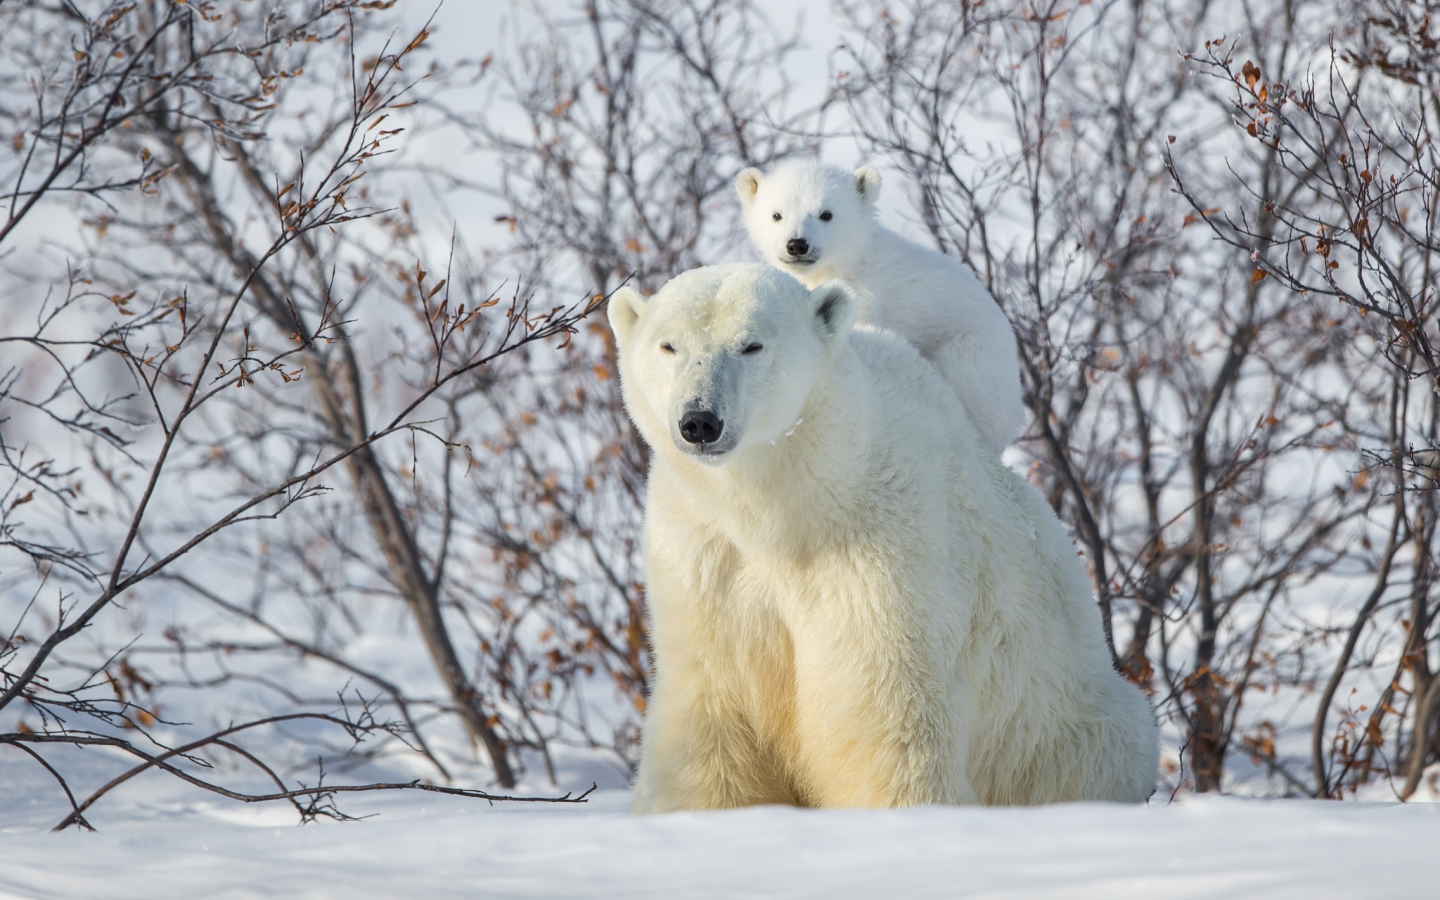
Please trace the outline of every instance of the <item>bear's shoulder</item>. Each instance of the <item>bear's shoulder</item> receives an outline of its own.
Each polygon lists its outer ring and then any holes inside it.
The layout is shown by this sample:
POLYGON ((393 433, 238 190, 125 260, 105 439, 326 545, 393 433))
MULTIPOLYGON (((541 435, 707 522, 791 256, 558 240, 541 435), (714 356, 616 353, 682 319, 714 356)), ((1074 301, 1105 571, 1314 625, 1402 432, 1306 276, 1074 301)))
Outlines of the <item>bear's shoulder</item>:
POLYGON ((955 394, 946 384, 936 366, 924 358, 912 343, 895 331, 872 324, 856 324, 849 341, 860 363, 867 371, 868 377, 887 401, 924 404, 928 406, 949 404, 955 394))
POLYGON ((888 381, 926 381, 932 376, 938 379, 939 375, 933 364, 925 360, 915 346, 902 335, 888 328, 868 323, 856 323, 850 337, 850 344, 864 366, 876 374, 877 378, 888 381))
POLYGON ((873 325, 858 324, 850 336, 850 345, 863 372, 862 377, 872 386, 875 408, 874 413, 879 419, 882 427, 895 435, 929 433, 934 438, 948 442, 958 439, 963 447, 978 439, 965 409, 936 366, 921 355, 915 346, 894 331, 873 325), (940 431, 950 433, 950 438, 939 438, 940 431))

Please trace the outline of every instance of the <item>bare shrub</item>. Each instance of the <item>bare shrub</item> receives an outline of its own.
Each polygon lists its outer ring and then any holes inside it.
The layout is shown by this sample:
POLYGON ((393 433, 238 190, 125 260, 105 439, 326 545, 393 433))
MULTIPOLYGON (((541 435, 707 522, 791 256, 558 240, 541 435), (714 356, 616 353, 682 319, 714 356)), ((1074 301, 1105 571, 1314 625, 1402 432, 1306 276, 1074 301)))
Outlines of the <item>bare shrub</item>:
MULTIPOLYGON (((435 411, 493 360, 533 342, 567 338, 596 303, 589 295, 540 312, 524 297, 476 297, 477 282, 427 283, 417 263, 378 253, 362 221, 385 216, 361 182, 400 130, 382 127, 417 89, 404 65, 428 34, 394 45, 366 37, 367 10, 389 4, 317 3, 281 11, 155 3, 101 6, 95 13, 30 5, 2 10, 7 102, 26 97, 2 117, 15 158, 6 186, 8 209, 0 240, 33 250, 47 239, 36 214, 64 193, 79 196, 89 229, 85 265, 68 265, 57 280, 40 259, 12 258, 14 275, 35 277, 33 324, 0 335, 10 366, 0 384, 5 485, 0 503, 0 541, 8 571, 32 597, 0 644, 1 706, 13 725, 0 742, 29 754, 56 778, 75 808, 63 824, 87 822, 63 775, 37 748, 104 744, 124 751, 152 767, 239 799, 289 799, 307 816, 334 815, 333 796, 377 785, 290 788, 234 735, 257 726, 302 720, 339 726, 354 744, 371 737, 412 739, 428 753, 401 694, 381 678, 347 667, 385 693, 404 722, 383 719, 365 698, 332 711, 270 715, 170 747, 162 736, 173 728, 150 698, 158 683, 131 640, 107 649, 76 640, 97 620, 163 577, 185 585, 263 626, 259 602, 243 610, 214 588, 214 557, 195 558, 232 535, 263 559, 269 521, 285 521, 329 490, 323 480, 346 470, 394 591, 405 600, 458 713, 490 753, 498 782, 514 784, 504 748, 450 642, 436 589, 444 554, 431 571, 392 486, 395 468, 381 447, 403 436, 455 446, 431 427, 435 411), (412 364, 409 391, 374 388, 353 335, 362 312, 378 323, 411 323, 392 345, 365 348, 412 364), (200 749, 234 753, 275 782, 271 795, 229 790, 188 773, 175 764, 209 765, 200 749), (385 271, 414 286, 365 303, 365 288, 385 271), (322 106, 303 74, 309 66, 334 77, 334 104, 322 106), (363 41, 377 46, 373 57, 357 58, 363 41)), ((183 669, 188 637, 173 627, 166 632, 183 669)), ((323 658, 326 651, 275 631, 282 644, 323 658)))
MULTIPOLYGON (((1369 523, 1354 561, 1371 579, 1364 600, 1338 611, 1322 625, 1324 634, 1342 638, 1337 656, 1316 673, 1326 677, 1311 730, 1311 766, 1318 796, 1336 796, 1378 776, 1397 779, 1401 796, 1410 797, 1437 751, 1436 604, 1432 589, 1436 543, 1437 363, 1435 344, 1437 221, 1440 169, 1435 149, 1439 63, 1431 18, 1434 4, 1380 0, 1365 4, 1355 26, 1331 35, 1330 46, 1316 58, 1254 54, 1229 42, 1212 42, 1194 60, 1228 102, 1234 129, 1247 135, 1250 153, 1265 160, 1264 181, 1240 173, 1229 212, 1206 218, 1211 234, 1255 260, 1254 276, 1331 317, 1332 341, 1343 340, 1352 363, 1336 376, 1356 383, 1356 399, 1334 413, 1350 434, 1356 483, 1370 482, 1369 523)), ((1183 159, 1170 163, 1177 186, 1191 205, 1203 205, 1214 192, 1196 186, 1183 159)))

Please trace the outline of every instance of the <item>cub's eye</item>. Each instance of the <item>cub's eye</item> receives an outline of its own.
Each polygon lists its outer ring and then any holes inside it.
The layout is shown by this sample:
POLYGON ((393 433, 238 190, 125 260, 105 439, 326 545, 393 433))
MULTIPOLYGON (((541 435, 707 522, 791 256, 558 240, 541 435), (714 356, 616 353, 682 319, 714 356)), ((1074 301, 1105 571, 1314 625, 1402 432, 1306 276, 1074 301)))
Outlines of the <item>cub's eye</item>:
POLYGON ((668 342, 660 343, 660 349, 666 353, 673 354, 676 352, 674 347, 668 342))
POLYGON ((781 213, 777 211, 772 214, 772 219, 775 221, 781 221, 782 217, 781 213))
POLYGON ((833 217, 832 213, 828 210, 822 212, 819 216, 819 220, 829 222, 833 217))
POLYGON ((763 350, 763 345, 759 343, 751 343, 743 349, 742 353, 745 355, 752 355, 763 350))

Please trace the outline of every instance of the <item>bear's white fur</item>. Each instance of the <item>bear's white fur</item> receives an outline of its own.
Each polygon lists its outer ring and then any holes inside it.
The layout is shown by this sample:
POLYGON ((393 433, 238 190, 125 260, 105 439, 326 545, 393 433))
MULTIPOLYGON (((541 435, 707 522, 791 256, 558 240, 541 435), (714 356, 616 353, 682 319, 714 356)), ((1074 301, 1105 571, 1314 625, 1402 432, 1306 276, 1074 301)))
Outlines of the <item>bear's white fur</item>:
POLYGON ((813 288, 836 277, 844 280, 860 295, 859 322, 894 330, 934 363, 959 397, 984 441, 997 454, 1015 439, 1025 422, 1016 340, 1008 320, 973 271, 955 259, 903 238, 875 221, 881 175, 867 166, 851 172, 805 160, 782 163, 767 175, 751 167, 736 177, 747 229, 762 259, 813 288))
POLYGON ((852 327, 857 300, 839 281, 811 291, 774 268, 753 264, 701 268, 677 276, 650 300, 625 287, 609 300, 626 407, 653 452, 645 514, 644 551, 656 670, 644 724, 634 809, 644 812, 778 803, 828 807, 958 803, 1021 804, 1076 800, 1141 801, 1152 792, 1158 758, 1157 733, 1147 698, 1113 672, 1086 576, 1062 526, 1037 491, 982 447, 971 421, 933 367, 890 331, 852 327))

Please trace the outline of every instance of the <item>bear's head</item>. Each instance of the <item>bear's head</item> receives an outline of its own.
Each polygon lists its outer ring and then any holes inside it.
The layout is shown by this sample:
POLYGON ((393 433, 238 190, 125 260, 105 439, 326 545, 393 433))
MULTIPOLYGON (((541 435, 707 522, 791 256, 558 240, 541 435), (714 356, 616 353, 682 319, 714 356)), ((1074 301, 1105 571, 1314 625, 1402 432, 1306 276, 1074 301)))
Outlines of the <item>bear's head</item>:
POLYGON ((780 164, 768 175, 749 167, 738 174, 736 184, 743 206, 746 227, 761 257, 808 281, 814 276, 832 277, 843 270, 845 261, 861 257, 873 226, 881 176, 874 168, 862 167, 850 173, 838 168, 800 160, 780 164))
POLYGON ((622 391, 626 408, 647 443, 660 454, 670 444, 687 458, 715 464, 726 462, 750 448, 767 446, 793 428, 832 351, 845 340, 856 316, 856 298, 842 282, 829 283, 811 290, 773 267, 756 264, 734 264, 693 269, 674 278, 651 298, 625 286, 610 295, 608 314, 617 345, 622 391))

